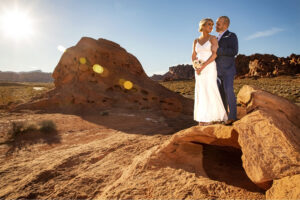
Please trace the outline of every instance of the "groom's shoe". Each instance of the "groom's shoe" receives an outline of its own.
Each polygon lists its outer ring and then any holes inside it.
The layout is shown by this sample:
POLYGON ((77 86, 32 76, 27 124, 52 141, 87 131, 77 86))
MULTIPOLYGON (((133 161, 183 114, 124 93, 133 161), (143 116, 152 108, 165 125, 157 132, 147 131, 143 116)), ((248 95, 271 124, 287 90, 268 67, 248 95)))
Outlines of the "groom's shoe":
POLYGON ((233 122, 237 121, 233 119, 228 119, 230 120, 225 121, 225 125, 232 125, 233 123, 233 122))

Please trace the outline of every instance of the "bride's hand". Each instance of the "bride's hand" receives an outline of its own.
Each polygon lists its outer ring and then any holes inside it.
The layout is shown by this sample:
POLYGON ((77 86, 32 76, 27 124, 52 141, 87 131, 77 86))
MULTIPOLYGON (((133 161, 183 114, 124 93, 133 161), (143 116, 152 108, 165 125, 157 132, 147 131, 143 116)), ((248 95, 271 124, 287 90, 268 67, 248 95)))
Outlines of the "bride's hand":
POLYGON ((193 63, 193 68, 196 70, 197 67, 199 67, 199 63, 198 60, 194 60, 193 63))
POLYGON ((201 66, 198 68, 197 69, 197 74, 199 75, 206 66, 206 64, 204 63, 199 65, 201 66))
POLYGON ((201 75, 200 74, 202 70, 202 67, 200 68, 196 68, 197 75, 201 75))

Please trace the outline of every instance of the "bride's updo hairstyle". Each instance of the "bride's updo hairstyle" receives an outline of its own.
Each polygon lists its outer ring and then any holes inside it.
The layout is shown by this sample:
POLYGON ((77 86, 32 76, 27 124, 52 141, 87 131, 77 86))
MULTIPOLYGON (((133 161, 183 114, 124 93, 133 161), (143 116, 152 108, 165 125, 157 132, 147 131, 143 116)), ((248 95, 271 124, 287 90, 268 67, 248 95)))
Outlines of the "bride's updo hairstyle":
POLYGON ((199 31, 200 33, 203 29, 203 26, 209 21, 213 23, 214 24, 213 20, 210 18, 206 18, 202 19, 199 23, 199 31))

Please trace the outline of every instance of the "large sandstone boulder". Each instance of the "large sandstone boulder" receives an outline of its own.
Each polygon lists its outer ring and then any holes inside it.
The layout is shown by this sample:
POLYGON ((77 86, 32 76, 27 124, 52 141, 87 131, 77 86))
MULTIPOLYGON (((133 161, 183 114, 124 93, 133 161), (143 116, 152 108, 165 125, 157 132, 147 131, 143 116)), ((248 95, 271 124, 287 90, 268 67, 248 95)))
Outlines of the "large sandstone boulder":
POLYGON ((299 128, 297 127, 286 118, 284 114, 272 111, 257 110, 249 114, 234 124, 234 129, 239 133, 238 140, 243 154, 242 158, 243 162, 243 166, 249 178, 255 183, 260 185, 264 185, 273 180, 300 173, 300 141, 299 128))
POLYGON ((248 114, 240 120, 234 124, 234 128, 239 134, 239 143, 243 152, 243 165, 247 174, 252 181, 260 185, 265 185, 273 180, 279 179, 288 176, 294 175, 300 173, 300 108, 288 100, 251 86, 244 85, 237 96, 237 102, 245 106, 248 114))
POLYGON ((240 90, 237 96, 237 102, 246 107, 247 114, 257 109, 271 110, 275 111, 279 113, 283 113, 289 121, 299 128, 300 128, 300 107, 286 99, 282 97, 274 95, 271 93, 261 90, 258 88, 253 86, 245 85, 240 89, 240 90))
POLYGON ((55 89, 40 97, 25 104, 20 105, 15 109, 34 109, 63 112, 93 112, 101 109, 118 107, 139 110, 152 110, 161 112, 162 115, 169 117, 176 117, 182 114, 192 115, 193 109, 193 101, 167 89, 156 82, 151 80, 145 73, 138 59, 116 43, 103 39, 96 40, 91 38, 83 37, 76 45, 67 49, 62 56, 53 73, 55 89))
MULTIPOLYGON (((202 126, 194 126, 180 131, 173 135, 166 145, 160 149, 156 155, 160 155, 160 157, 172 158, 172 160, 181 160, 182 155, 177 153, 188 146, 192 146, 196 144, 200 146, 206 145, 228 147, 232 147, 241 151, 242 166, 249 179, 258 186, 266 190, 270 188, 274 180, 278 180, 290 176, 300 174, 300 139, 299 118, 300 114, 299 107, 281 97, 272 94, 250 86, 244 86, 240 91, 238 95, 238 102, 247 108, 247 114, 237 121, 231 126, 226 126, 218 124, 201 127, 202 126)), ((198 165, 204 166, 206 162, 201 160, 198 165)), ((194 162, 185 164, 194 166, 194 162)), ((202 174, 206 173, 205 168, 202 174)), ((203 157, 202 153, 199 159, 203 157)))

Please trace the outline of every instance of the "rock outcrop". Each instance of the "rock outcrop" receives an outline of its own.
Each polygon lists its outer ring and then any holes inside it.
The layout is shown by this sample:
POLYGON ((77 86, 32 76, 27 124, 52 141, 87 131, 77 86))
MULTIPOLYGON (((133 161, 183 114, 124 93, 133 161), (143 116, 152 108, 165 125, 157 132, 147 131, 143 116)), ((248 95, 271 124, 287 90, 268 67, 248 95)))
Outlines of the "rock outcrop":
POLYGON ((237 76, 248 77, 271 77, 283 75, 294 75, 300 73, 300 55, 292 54, 287 57, 278 57, 274 55, 266 54, 255 54, 248 56, 241 54, 236 57, 237 76))
MULTIPOLYGON (((287 57, 278 57, 274 55, 266 54, 255 54, 248 56, 241 54, 236 57, 236 63, 237 77, 243 78, 244 77, 273 77, 283 75, 294 75, 300 73, 300 55, 292 54, 287 57)), ((169 66, 169 71, 162 75, 154 74, 150 79, 157 81, 165 81, 180 80, 184 79, 186 80, 190 80, 194 79, 194 70, 191 65, 179 65, 170 67, 169 66)))
POLYGON ((184 80, 190 80, 195 78, 194 73, 195 73, 193 68, 192 65, 186 64, 179 64, 181 65, 173 66, 169 67, 169 71, 162 75, 156 74, 152 75, 150 78, 155 81, 165 81, 184 80))
POLYGON ((246 112, 249 113, 255 110, 266 110, 269 112, 274 112, 283 114, 292 124, 298 128, 300 128, 300 114, 299 116, 300 109, 297 105, 282 97, 274 95, 274 94, 261 90, 259 88, 252 86, 244 85, 240 90, 237 96, 237 101, 246 108, 246 112))
POLYGON ((192 65, 187 64, 185 65, 180 65, 169 67, 169 71, 165 74, 163 76, 163 81, 183 80, 195 79, 194 78, 194 76, 195 72, 192 66, 192 65))
MULTIPOLYGON (((165 158, 159 160, 182 160, 182 153, 178 154, 185 149, 185 154, 193 154, 192 149, 194 145, 199 145, 199 149, 203 148, 208 145, 212 146, 231 147, 235 149, 230 152, 241 150, 241 159, 243 168, 249 179, 259 187, 268 190, 272 185, 273 181, 278 182, 287 177, 299 175, 300 171, 300 108, 294 104, 283 98, 250 86, 244 86, 240 91, 238 95, 238 102, 242 105, 246 107, 247 114, 231 126, 226 126, 218 124, 204 127, 191 127, 174 134, 171 139, 162 146, 153 156, 154 161, 157 162, 158 158, 165 158)), ((200 174, 208 174, 204 166, 206 161, 200 160, 197 165, 192 161, 185 165, 190 165, 195 168, 197 167, 200 174)), ((293 188, 300 184, 299 179, 294 178, 288 187, 293 188)), ((273 193, 277 189, 272 189, 273 193)), ((199 158, 203 157, 202 153, 199 158)))
POLYGON ((300 109, 298 106, 283 98, 261 90, 248 86, 244 86, 240 91, 237 97, 239 103, 246 107, 248 114, 233 125, 239 134, 239 143, 242 147, 243 155, 243 165, 247 174, 254 183, 261 184, 265 184, 274 180, 300 173, 300 109))
POLYGON ((157 111, 168 117, 176 117, 182 114, 192 115, 193 109, 193 101, 171 91, 149 78, 145 73, 140 63, 137 58, 129 53, 119 45, 111 41, 100 39, 96 40, 91 38, 83 37, 76 45, 67 49, 62 56, 52 75, 54 79, 55 88, 44 95, 27 103, 17 106, 17 109, 34 109, 50 111, 69 112, 92 112, 107 108, 118 107, 132 109, 157 111))

